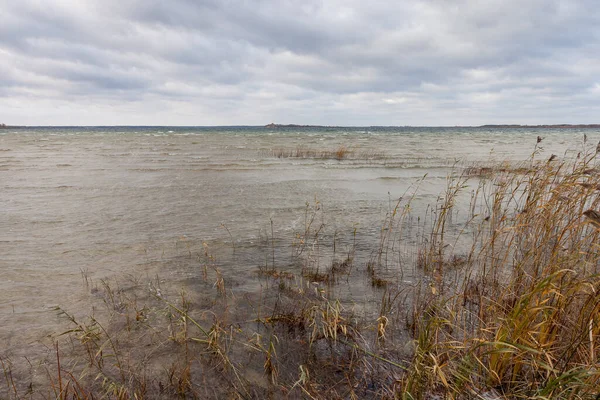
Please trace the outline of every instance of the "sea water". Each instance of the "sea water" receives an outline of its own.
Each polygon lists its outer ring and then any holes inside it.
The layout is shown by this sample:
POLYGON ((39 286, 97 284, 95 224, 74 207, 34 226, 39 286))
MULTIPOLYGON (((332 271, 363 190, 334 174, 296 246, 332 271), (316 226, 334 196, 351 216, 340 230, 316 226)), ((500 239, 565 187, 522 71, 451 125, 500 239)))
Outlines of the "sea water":
MULTIPOLYGON (((197 255, 210 253, 216 260, 231 290, 249 294, 261 289, 256 268, 269 264, 298 273, 291 256, 308 224, 322 226, 324 266, 337 256, 358 248, 366 259, 379 242, 384 222, 400 197, 411 197, 411 213, 415 219, 433 209, 450 176, 465 167, 531 159, 545 160, 555 153, 559 161, 584 151, 584 135, 588 146, 600 139, 600 130, 584 129, 418 128, 308 128, 218 127, 43 127, 0 130, 0 355, 24 356, 47 337, 64 331, 64 323, 56 314, 56 306, 83 315, 93 314, 95 289, 101 281, 115 279, 123 284, 157 280, 182 288, 201 274, 197 255), (331 155, 340 148, 348 151, 341 160, 331 155)), ((411 259, 386 271, 390 277, 399 276, 410 280, 411 259)), ((343 295, 368 299, 374 293, 356 288, 343 295)), ((318 253, 314 241, 304 255, 318 253)))

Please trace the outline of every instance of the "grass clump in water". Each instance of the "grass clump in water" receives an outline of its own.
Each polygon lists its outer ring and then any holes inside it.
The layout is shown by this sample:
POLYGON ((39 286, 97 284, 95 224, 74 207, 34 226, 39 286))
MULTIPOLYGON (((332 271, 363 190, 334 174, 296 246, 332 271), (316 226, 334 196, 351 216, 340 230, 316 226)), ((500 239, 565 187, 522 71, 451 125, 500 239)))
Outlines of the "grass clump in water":
POLYGON ((346 145, 341 145, 333 149, 313 149, 302 146, 290 149, 288 148, 283 148, 273 149, 270 155, 279 158, 292 158, 315 159, 333 159, 337 160, 352 159, 363 159, 367 160, 376 159, 383 159, 384 155, 373 151, 365 150, 357 150, 348 148, 346 145))

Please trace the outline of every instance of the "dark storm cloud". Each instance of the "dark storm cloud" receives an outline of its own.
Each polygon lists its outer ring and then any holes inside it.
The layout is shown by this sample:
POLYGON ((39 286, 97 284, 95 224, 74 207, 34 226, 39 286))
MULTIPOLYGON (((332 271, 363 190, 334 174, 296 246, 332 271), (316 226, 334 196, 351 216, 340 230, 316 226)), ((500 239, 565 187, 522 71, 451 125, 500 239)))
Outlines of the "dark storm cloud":
POLYGON ((596 55, 600 49, 599 16, 593 1, 499 0, 485 2, 432 0, 395 2, 383 1, 200 1, 116 0, 71 2, 60 1, 9 0, 0 5, 3 22, 0 26, 0 74, 0 119, 25 118, 23 110, 29 107, 38 109, 38 123, 61 123, 53 113, 52 103, 82 110, 93 105, 97 115, 86 111, 85 116, 105 123, 258 124, 271 121, 334 124, 473 124, 493 122, 593 122, 600 105, 600 65, 596 55))

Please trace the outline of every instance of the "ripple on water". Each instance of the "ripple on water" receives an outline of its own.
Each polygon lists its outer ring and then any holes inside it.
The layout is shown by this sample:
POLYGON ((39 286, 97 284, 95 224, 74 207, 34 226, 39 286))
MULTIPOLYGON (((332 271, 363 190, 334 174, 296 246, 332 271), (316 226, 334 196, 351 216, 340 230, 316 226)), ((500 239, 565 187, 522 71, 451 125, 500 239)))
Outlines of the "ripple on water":
MULTIPOLYGON (((261 289, 255 273, 257 265, 264 264, 265 244, 271 233, 271 220, 277 241, 276 262, 288 262, 296 232, 302 231, 317 206, 317 220, 327 234, 337 233, 340 248, 352 247, 354 228, 365 240, 356 246, 369 255, 371 242, 378 243, 382 223, 394 200, 410 191, 427 174, 411 206, 417 213, 436 201, 452 165, 488 161, 492 150, 494 157, 522 160, 530 155, 538 132, 514 130, 492 135, 487 131, 457 129, 377 128, 271 131, 261 128, 219 129, 206 128, 137 128, 33 128, 3 133, 0 148, 0 227, 0 341, 26 353, 28 344, 59 328, 62 323, 51 310, 56 305, 87 314, 97 298, 86 285, 85 275, 96 281, 116 276, 125 276, 143 281, 160 274, 189 283, 198 275, 198 259, 188 255, 203 254, 205 242, 229 276, 235 276, 236 290, 250 292, 261 289), (342 145, 382 156, 369 159, 327 160, 271 157, 268 152, 275 148, 294 150, 300 146, 317 150, 333 150, 342 145), (232 251, 232 237, 237 253, 232 251)), ((541 132, 545 139, 539 158, 581 147, 580 132, 541 132)), ((590 143, 600 140, 599 131, 588 131, 590 143)), ((358 297, 366 295, 358 286, 354 294, 358 297)), ((323 262, 330 262, 331 254, 322 254, 323 262)))

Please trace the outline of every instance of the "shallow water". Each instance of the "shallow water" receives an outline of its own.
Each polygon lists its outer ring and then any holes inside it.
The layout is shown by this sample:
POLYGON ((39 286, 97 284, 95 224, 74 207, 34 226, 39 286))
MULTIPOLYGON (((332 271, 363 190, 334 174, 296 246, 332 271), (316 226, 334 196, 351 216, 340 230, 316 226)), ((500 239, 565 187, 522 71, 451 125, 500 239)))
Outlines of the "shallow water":
MULTIPOLYGON (((378 240, 383 221, 397 199, 419 187, 412 213, 417 216, 437 201, 453 168, 494 161, 527 159, 534 150, 537 135, 544 137, 536 157, 543 160, 552 154, 570 158, 583 148, 584 131, 591 144, 600 139, 600 130, 553 129, 401 128, 340 128, 271 130, 263 128, 127 128, 32 128, 0 131, 0 353, 27 354, 27 346, 60 329, 61 323, 52 309, 57 305, 86 315, 95 299, 88 280, 127 276, 139 280, 159 278, 182 284, 199 273, 198 264, 191 255, 205 252, 204 244, 219 258, 224 274, 239 291, 252 292, 258 289, 256 266, 271 262, 268 239, 272 230, 276 240, 276 265, 286 268, 294 233, 305 230, 306 221, 318 201, 320 209, 316 216, 330 234, 336 233, 338 252, 346 251, 352 245, 354 228, 365 252, 378 240), (273 152, 298 149, 333 150, 345 145, 351 152, 347 159, 276 158, 273 152)), ((357 290, 346 295, 367 298, 370 292, 357 290)), ((391 274, 410 273, 395 270, 391 274)))

